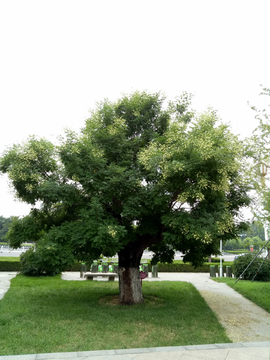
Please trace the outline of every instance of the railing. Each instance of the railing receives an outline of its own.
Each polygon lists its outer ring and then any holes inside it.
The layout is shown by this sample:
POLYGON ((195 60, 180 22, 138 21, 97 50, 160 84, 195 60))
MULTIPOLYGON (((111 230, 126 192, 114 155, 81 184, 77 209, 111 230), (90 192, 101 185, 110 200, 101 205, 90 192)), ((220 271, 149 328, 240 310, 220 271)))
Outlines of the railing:
POLYGON ((29 249, 33 247, 30 245, 23 246, 19 248, 15 249, 12 248, 7 245, 0 245, 0 252, 24 252, 29 249))

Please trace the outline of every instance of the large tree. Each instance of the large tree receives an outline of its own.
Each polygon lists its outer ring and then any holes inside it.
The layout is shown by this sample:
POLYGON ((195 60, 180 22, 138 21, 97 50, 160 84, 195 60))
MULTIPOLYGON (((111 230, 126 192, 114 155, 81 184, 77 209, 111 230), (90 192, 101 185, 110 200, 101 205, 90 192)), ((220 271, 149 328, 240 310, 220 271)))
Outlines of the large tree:
POLYGON ((0 165, 0 170, 8 174, 18 197, 34 206, 37 202, 41 202, 40 208, 34 207, 29 215, 13 224, 8 237, 14 246, 28 238, 37 241, 52 255, 57 252, 64 254, 62 264, 66 265, 66 261, 83 260, 89 261, 97 258, 102 254, 109 257, 118 253, 120 302, 124 304, 138 303, 143 301, 139 272, 139 265, 144 249, 149 248, 155 252, 153 261, 172 261, 176 249, 184 253, 184 260, 199 266, 205 257, 218 252, 219 240, 235 238, 243 228, 244 224, 239 215, 241 207, 249 203, 246 185, 241 182, 241 162, 242 148, 236 137, 231 134, 227 126, 221 124, 215 112, 210 110, 196 117, 190 109, 190 97, 186 94, 169 103, 160 93, 152 94, 135 92, 113 103, 106 100, 96 106, 79 135, 69 131, 63 139, 60 146, 54 146, 44 139, 38 140, 32 136, 24 145, 14 145, 3 154, 0 165))

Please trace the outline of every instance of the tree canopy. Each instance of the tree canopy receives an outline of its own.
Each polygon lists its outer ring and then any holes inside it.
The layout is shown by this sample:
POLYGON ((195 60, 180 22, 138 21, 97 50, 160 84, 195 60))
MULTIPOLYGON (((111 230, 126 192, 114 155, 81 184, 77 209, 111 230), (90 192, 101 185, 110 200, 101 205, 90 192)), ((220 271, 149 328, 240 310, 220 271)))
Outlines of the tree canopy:
POLYGON ((152 263, 172 261, 176 249, 184 253, 184 260, 199 266, 205 257, 218 252, 219 240, 236 238, 245 226, 240 215, 240 208, 249 204, 248 187, 242 180, 242 145, 211 109, 200 115, 195 115, 190 109, 191 97, 186 93, 173 101, 169 101, 159 93, 134 92, 121 98, 115 102, 105 100, 96 106, 79 135, 68 130, 57 147, 45 140, 32 137, 24 144, 11 146, 1 157, 0 171, 7 173, 18 197, 34 206, 29 215, 14 222, 8 235, 11 245, 16 246, 28 239, 38 241, 37 252, 39 247, 64 254, 57 264, 60 270, 75 259, 89 261, 96 259, 101 255, 110 256, 118 254, 119 260, 120 297, 122 303, 142 302, 138 267, 144 249, 149 248, 155 253, 152 263), (41 202, 39 209, 34 205, 41 202))

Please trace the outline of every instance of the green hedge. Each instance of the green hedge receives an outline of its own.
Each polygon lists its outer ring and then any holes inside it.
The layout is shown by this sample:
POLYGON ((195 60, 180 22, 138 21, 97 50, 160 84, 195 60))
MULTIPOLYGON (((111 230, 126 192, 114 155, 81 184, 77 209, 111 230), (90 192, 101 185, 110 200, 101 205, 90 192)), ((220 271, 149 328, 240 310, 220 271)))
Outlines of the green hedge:
MULTIPOLYGON (((215 263, 204 263, 204 265, 200 267, 196 268, 190 264, 186 263, 183 263, 183 261, 177 260, 170 264, 166 263, 165 264, 161 263, 158 263, 158 272, 210 272, 210 266, 215 265, 217 271, 219 264, 215 263)), ((0 271, 21 271, 21 264, 19 260, 15 261, 1 260, 4 258, 0 258, 0 271)), ((65 271, 79 272, 81 268, 81 263, 77 262, 71 267, 65 271)), ((226 266, 232 266, 233 262, 224 262, 223 265, 223 271, 226 272, 226 266)), ((148 262, 149 268, 149 272, 153 271, 149 260, 148 262)), ((86 264, 87 272, 90 268, 90 264, 86 264)))
MULTIPOLYGON (((220 263, 220 258, 212 258, 212 262, 216 263, 220 263)), ((224 259, 222 259, 222 262, 224 262, 224 259)), ((204 261, 207 262, 209 261, 204 261)))
MULTIPOLYGON (((186 263, 173 263, 169 264, 165 263, 158 263, 158 272, 196 272, 200 273, 202 272, 207 273, 205 272, 210 272, 210 267, 211 265, 215 265, 217 271, 219 264, 205 263, 201 266, 196 268, 190 264, 186 263)), ((223 271, 226 271, 226 266, 230 266, 230 264, 226 263, 227 264, 223 264, 223 271)), ((151 264, 149 267, 149 272, 153 271, 152 270, 151 264)))
POLYGON ((19 272, 21 269, 21 263, 18 261, 0 261, 0 271, 14 271, 19 272))
MULTIPOLYGON (((21 271, 21 265, 20 261, 5 261, 1 260, 0 263, 0 272, 3 271, 21 271)), ((70 271, 74 272, 77 271, 79 272, 81 268, 81 263, 75 263, 72 267, 66 270, 66 271, 70 271)), ((90 266, 90 265, 87 265, 87 269, 89 272, 90 266)))

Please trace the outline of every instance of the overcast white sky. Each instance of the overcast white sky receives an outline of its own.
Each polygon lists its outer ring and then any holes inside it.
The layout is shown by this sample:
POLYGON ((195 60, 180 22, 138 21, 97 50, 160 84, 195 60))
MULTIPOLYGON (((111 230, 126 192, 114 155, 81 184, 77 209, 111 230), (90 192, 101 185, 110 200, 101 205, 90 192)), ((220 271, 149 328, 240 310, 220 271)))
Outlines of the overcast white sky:
MULTIPOLYGON (((136 90, 145 90, 151 92, 162 90, 170 97, 175 97, 185 91, 194 93, 193 107, 200 112, 210 106, 216 109, 225 123, 230 123, 234 132, 244 137, 250 135, 255 126, 254 115, 247 104, 248 100, 255 105, 260 105, 260 84, 270 88, 270 2, 266 0, 143 0, 71 0, 0 0, 0 117, 1 121, 0 142, 0 154, 11 144, 22 141, 32 134, 52 139, 61 133, 66 126, 76 130, 83 126, 89 110, 96 102, 106 98, 115 100, 123 94, 136 90)), ((7 217, 27 214, 30 207, 15 201, 7 185, 7 177, 0 177, 0 215, 7 217)))

